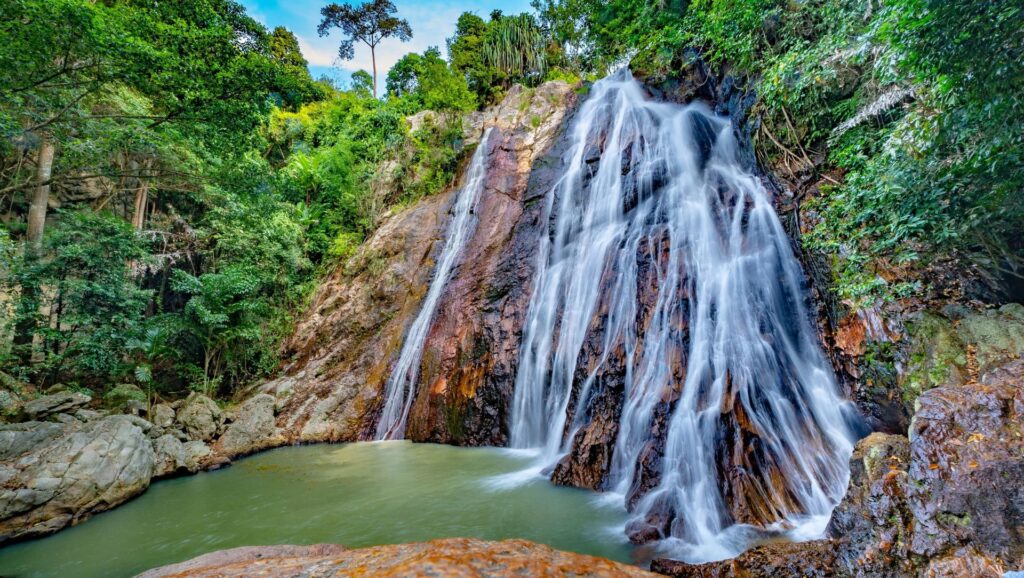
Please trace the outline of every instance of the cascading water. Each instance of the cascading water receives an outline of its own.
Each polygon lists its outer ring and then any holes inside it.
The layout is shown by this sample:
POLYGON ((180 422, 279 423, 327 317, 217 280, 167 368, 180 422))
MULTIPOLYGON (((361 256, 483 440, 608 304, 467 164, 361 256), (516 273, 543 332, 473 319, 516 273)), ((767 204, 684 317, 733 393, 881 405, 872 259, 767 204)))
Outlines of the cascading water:
POLYGON ((474 211, 484 187, 486 172, 487 145, 492 129, 487 128, 471 160, 465 184, 458 192, 453 210, 454 215, 448 229, 444 246, 423 304, 406 337, 398 359, 391 373, 385 388, 385 403, 377 425, 375 440, 403 439, 407 420, 416 392, 416 385, 423 348, 439 299, 463 249, 475 225, 474 211))
POLYGON ((801 270, 768 195, 760 181, 740 164, 731 124, 700 104, 682 105, 649 101, 641 85, 626 70, 596 83, 575 118, 565 171, 546 199, 547 233, 540 240, 538 270, 525 326, 512 406, 511 446, 542 449, 543 462, 553 464, 570 451, 574 433, 585 424, 600 375, 613 358, 624 361, 621 413, 605 487, 629 499, 637 525, 662 517, 656 532, 662 552, 693 562, 732 557, 771 531, 800 539, 822 531, 830 513, 846 489, 854 412, 839 394, 830 366, 822 354, 804 302, 801 270), (642 491, 640 464, 653 436, 667 426, 657 478, 642 491), (755 505, 756 520, 740 520, 732 511, 729 496, 745 492, 755 505), (600 354, 583 366, 580 355, 588 339, 598 339, 600 354), (744 434, 733 448, 723 452, 728 421, 744 434), (741 471, 748 479, 744 486, 723 479, 722 471, 741 471))

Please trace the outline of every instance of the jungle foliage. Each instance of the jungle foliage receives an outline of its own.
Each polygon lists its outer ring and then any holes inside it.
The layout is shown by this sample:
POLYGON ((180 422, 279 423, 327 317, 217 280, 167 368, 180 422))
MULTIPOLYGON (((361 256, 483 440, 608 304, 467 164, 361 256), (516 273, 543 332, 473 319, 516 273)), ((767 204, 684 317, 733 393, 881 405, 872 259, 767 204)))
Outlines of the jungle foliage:
POLYGON ((453 180, 463 131, 457 117, 445 114, 411 134, 405 116, 427 108, 456 111, 476 108, 475 96, 435 50, 414 71, 415 88, 401 98, 378 100, 372 96, 372 76, 359 70, 347 91, 311 78, 295 34, 280 26, 269 32, 233 0, 183 0, 161 4, 139 0, 16 0, 0 4, 0 253, 2 371, 44 390, 56 384, 103 393, 120 382, 136 382, 161 395, 178 395, 194 389, 222 395, 277 368, 277 347, 319 276, 351 254, 389 206, 439 191, 453 180))

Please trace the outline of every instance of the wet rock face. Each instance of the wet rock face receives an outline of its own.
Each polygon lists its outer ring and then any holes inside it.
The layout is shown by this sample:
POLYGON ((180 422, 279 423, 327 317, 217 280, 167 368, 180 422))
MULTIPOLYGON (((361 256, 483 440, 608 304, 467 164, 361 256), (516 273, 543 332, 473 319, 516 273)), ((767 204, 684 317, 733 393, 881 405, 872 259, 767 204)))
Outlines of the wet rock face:
POLYGON ((111 416, 84 424, 63 426, 58 433, 48 426, 33 428, 36 433, 11 436, 19 441, 8 445, 0 466, 0 543, 10 540, 43 535, 74 524, 90 515, 116 506, 146 489, 155 470, 155 452, 137 418, 126 416, 111 416))
POLYGON ((675 561, 662 559, 654 560, 651 566, 653 572, 677 578, 786 578, 790 577, 813 578, 830 578, 842 576, 841 572, 834 569, 836 558, 835 546, 828 540, 795 544, 777 544, 754 548, 731 560, 693 565, 675 561))
MULTIPOLYGON (((476 140, 486 127, 494 127, 487 154, 487 182, 475 212, 476 226, 442 296, 424 346, 415 399, 406 430, 407 439, 469 445, 503 445, 522 320, 526 310, 535 247, 537 200, 530 195, 531 166, 547 151, 575 94, 567 84, 553 81, 530 91, 515 86, 500 106, 470 117, 470 141, 476 140)), ((385 384, 430 283, 436 259, 443 244, 455 189, 424 199, 406 210, 388 216, 370 239, 317 290, 312 305, 284 346, 284 356, 290 360, 281 377, 260 387, 260 391, 274 396, 278 407, 277 425, 289 441, 348 441, 373 437, 385 384)))
POLYGON ((535 260, 536 238, 538 181, 532 176, 532 169, 552 147, 552 142, 562 127, 562 119, 576 96, 568 84, 553 81, 530 91, 514 86, 501 105, 481 117, 481 126, 494 126, 489 142, 486 183, 476 210, 477 223, 457 266, 447 285, 425 342, 416 396, 406 433, 408 439, 468 445, 506 445, 508 412, 519 354, 519 341, 528 303, 535 260))
POLYGON ((929 390, 918 399, 918 409, 910 429, 911 457, 908 501, 916 523, 910 550, 915 554, 930 557, 967 544, 987 557, 1020 564, 1024 561, 1024 406, 1024 361, 1017 361, 985 375, 980 383, 929 390))
POLYGON ((611 578, 652 577, 657 576, 639 568, 595 557, 563 552, 524 540, 510 540, 493 542, 471 539, 452 538, 422 543, 382 546, 351 550, 335 545, 242 547, 208 554, 189 561, 144 572, 138 578, 206 577, 231 578, 258 575, 270 578, 298 576, 318 577, 369 576, 385 577, 434 576, 475 578, 517 576, 555 577, 568 576, 585 576, 593 578, 611 578))
POLYGON ((353 257, 336 269, 318 288, 308 309, 284 345, 283 356, 289 360, 283 376, 262 386, 259 391, 275 396, 279 409, 277 424, 289 439, 300 441, 354 441, 373 418, 372 407, 387 381, 389 368, 397 358, 405 332, 417 313, 419 304, 428 287, 435 257, 441 244, 453 195, 449 191, 425 199, 407 210, 389 215, 353 257))
POLYGON ((847 494, 833 514, 828 530, 829 540, 799 544, 760 546, 732 560, 695 566, 659 560, 651 568, 673 576, 737 576, 774 578, 791 575, 824 576, 857 576, 1000 577, 1006 570, 1024 570, 1024 483, 1024 380, 1024 360, 1018 360, 988 372, 978 381, 930 389, 921 395, 908 436, 875 433, 860 441, 850 461, 851 479, 847 494), (832 559, 822 557, 822 552, 831 552, 832 559))

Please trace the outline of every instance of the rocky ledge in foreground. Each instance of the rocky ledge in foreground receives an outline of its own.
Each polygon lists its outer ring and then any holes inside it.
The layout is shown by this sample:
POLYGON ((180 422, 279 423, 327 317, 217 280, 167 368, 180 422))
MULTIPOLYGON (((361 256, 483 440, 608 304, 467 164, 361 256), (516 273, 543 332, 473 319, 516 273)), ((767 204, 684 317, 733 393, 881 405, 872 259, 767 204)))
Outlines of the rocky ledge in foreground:
POLYGON ((560 551, 524 540, 486 541, 474 539, 452 538, 412 544, 378 546, 351 550, 338 545, 325 544, 306 546, 291 546, 285 545, 244 547, 215 552, 181 563, 155 569, 141 574, 138 578, 212 577, 227 578, 258 575, 267 578, 300 576, 312 578, 351 576, 399 577, 418 576, 471 577, 475 578, 516 576, 551 577, 573 576, 598 578, 609 577, 650 577, 657 576, 639 568, 601 558, 560 551))

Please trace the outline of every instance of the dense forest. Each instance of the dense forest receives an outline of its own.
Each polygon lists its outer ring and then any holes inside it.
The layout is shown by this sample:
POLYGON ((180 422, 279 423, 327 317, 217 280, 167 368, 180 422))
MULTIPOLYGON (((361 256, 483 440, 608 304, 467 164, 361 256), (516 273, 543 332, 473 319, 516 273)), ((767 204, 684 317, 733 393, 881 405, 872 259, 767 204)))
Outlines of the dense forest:
MULTIPOLYGON (((830 257, 834 294, 853 307, 931 290, 938 269, 956 271, 974 295, 1005 297, 1019 290, 1024 254, 1024 129, 1024 8, 1012 0, 957 2, 937 0, 666 0, 535 0, 532 13, 462 14, 446 46, 406 55, 387 72, 357 71, 346 87, 311 77, 295 36, 285 28, 266 29, 232 0, 5 0, 0 9, 0 269, 4 380, 45 390, 56 385, 106 395, 180 396, 192 390, 223 396, 273 372, 279 365, 278 345, 321 276, 341 266, 387 212, 449 187, 469 152, 463 142, 463 114, 496 103, 515 83, 533 87, 551 79, 586 84, 625 64, 650 83, 667 83, 698 65, 729 79, 755 100, 746 117, 758 161, 794 185, 810 216, 806 246, 830 257), (426 110, 435 111, 413 129, 406 118, 426 110)), ((342 38, 338 56, 349 59, 355 47, 402 41, 417 33, 389 0, 375 0, 360 7, 324 6, 320 33, 342 38)))

